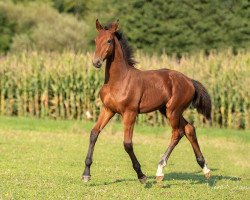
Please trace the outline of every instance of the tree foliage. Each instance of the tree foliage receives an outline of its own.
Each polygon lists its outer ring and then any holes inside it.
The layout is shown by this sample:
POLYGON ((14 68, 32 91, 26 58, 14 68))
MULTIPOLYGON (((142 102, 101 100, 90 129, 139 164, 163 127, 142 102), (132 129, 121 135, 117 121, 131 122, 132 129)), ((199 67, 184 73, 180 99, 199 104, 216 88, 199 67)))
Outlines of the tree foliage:
MULTIPOLYGON (((49 48, 44 47, 45 43, 36 48, 55 50, 67 48, 70 42, 65 42, 68 36, 78 32, 83 24, 87 24, 90 29, 85 25, 82 35, 82 39, 86 45, 81 45, 83 49, 88 49, 94 46, 93 38, 96 36, 95 23, 95 19, 98 18, 103 22, 112 21, 119 18, 121 27, 128 39, 134 47, 150 53, 161 52, 179 55, 196 52, 202 50, 207 53, 211 51, 227 48, 231 48, 236 52, 241 49, 249 50, 250 44, 250 2, 247 0, 134 0, 124 1, 112 0, 108 1, 102 0, 37 0, 33 1, 29 0, 13 0, 13 6, 17 8, 24 4, 27 9, 33 4, 39 5, 23 12, 27 12, 38 13, 40 5, 46 3, 48 11, 37 17, 37 20, 26 26, 22 26, 17 29, 13 28, 13 24, 19 24, 19 19, 8 18, 13 14, 1 12, 1 3, 0 8, 1 27, 0 34, 5 30, 5 34, 0 41, 1 51, 6 51, 10 50, 18 37, 18 43, 30 41, 33 45, 33 41, 47 40, 51 39, 53 33, 54 35, 58 42, 51 43, 49 48), (53 11, 57 21, 49 20, 44 24, 39 23, 39 17, 47 19, 46 15, 50 15, 53 11), (56 37, 60 34, 63 35, 66 27, 69 33, 65 33, 64 37, 56 37), (45 30, 50 30, 51 37, 48 37, 45 30), (72 20, 73 16, 79 20, 72 20), (37 37, 33 38, 34 33, 37 37), (45 37, 41 36, 45 33, 45 37)), ((76 42, 80 41, 79 37, 76 42)))
POLYGON ((15 30, 15 23, 8 21, 5 15, 2 14, 4 13, 0 13, 0 52, 6 52, 10 49, 10 45, 12 41, 12 38, 14 34, 15 30))
POLYGON ((130 41, 138 48, 148 52, 160 52, 165 51, 170 54, 181 54, 203 50, 207 52, 214 50, 218 50, 230 47, 234 49, 246 49, 250 47, 250 3, 246 0, 235 1, 231 0, 220 1, 216 0, 150 0, 146 1, 142 0, 135 0, 118 2, 113 0, 111 8, 111 15, 109 19, 120 18, 122 27, 130 41))
MULTIPOLYGON (((87 25, 82 21, 81 22, 72 16, 64 15, 59 14, 57 11, 50 6, 46 4, 38 2, 29 2, 26 4, 20 4, 4 3, 0 2, 0 13, 3 13, 3 18, 6 22, 10 24, 13 22, 15 25, 14 34, 6 34, 9 38, 6 43, 9 43, 6 48, 12 51, 34 50, 51 51, 62 51, 66 49, 79 50, 86 49, 86 43, 85 36, 88 29, 87 25)), ((5 26, 5 29, 10 27, 12 26, 5 26)))

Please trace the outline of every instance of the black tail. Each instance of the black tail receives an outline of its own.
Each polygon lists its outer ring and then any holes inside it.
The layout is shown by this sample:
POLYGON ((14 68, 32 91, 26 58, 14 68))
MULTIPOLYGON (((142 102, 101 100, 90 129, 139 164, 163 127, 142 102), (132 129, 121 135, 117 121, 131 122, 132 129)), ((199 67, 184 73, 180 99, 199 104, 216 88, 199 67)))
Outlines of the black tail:
POLYGON ((199 82, 195 80, 192 80, 193 84, 195 88, 195 94, 193 99, 192 104, 197 110, 197 112, 203 115, 207 120, 211 121, 211 108, 212 106, 210 97, 205 87, 199 82))

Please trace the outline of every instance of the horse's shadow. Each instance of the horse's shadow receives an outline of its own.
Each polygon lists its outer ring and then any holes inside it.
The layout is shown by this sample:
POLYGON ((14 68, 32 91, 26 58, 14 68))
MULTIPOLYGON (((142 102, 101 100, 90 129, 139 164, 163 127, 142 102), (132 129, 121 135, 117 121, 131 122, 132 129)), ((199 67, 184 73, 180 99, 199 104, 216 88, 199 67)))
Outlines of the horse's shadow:
MULTIPOLYGON (((217 182, 218 181, 222 180, 235 181, 240 181, 241 179, 240 177, 232 176, 215 175, 211 174, 213 175, 207 180, 202 173, 198 172, 191 172, 193 173, 185 172, 179 173, 173 172, 165 175, 164 177, 164 181, 173 180, 177 180, 184 181, 189 180, 193 185, 198 184, 206 184, 211 187, 212 187, 216 186, 217 182)), ((212 172, 213 172, 217 170, 218 169, 212 169, 212 172)))
MULTIPOLYGON (((176 173, 178 172, 167 173, 164 177, 163 181, 161 183, 157 183, 155 179, 155 176, 151 176, 153 175, 147 177, 147 183, 143 186, 148 189, 155 185, 161 186, 163 188, 170 188, 172 184, 167 184, 169 180, 185 181, 189 180, 193 185, 198 184, 206 184, 210 187, 212 187, 216 186, 217 182, 217 181, 221 180, 236 181, 240 181, 241 179, 240 177, 230 176, 216 175, 212 175, 209 180, 206 180, 203 174, 200 173, 200 171, 198 172, 186 172, 176 173)), ((94 186, 109 185, 118 183, 123 182, 138 182, 138 179, 133 178, 135 179, 118 179, 113 181, 97 183, 90 183, 89 186, 94 186)), ((212 169, 212 172, 218 170, 216 169, 212 169)), ((175 183, 176 186, 179 183, 175 183)))

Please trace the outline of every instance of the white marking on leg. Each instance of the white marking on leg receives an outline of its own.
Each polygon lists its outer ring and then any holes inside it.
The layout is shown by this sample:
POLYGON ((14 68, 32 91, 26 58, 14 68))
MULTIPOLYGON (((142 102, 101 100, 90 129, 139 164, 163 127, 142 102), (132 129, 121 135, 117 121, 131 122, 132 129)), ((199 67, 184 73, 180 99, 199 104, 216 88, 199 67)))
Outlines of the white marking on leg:
POLYGON ((163 164, 164 165, 158 164, 157 173, 156 171, 156 176, 164 176, 163 169, 166 165, 166 164, 165 160, 163 164))
POLYGON ((206 174, 210 172, 210 169, 205 165, 207 164, 205 164, 202 170, 204 174, 206 174))

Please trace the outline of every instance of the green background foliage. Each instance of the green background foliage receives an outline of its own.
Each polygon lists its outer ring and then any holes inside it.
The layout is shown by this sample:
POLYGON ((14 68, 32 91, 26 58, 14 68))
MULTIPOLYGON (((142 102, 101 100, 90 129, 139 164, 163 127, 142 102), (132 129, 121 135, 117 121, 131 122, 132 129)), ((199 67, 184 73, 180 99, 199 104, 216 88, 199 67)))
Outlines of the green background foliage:
MULTIPOLYGON (((231 0, 218 1, 214 0, 138 0, 122 1, 112 0, 108 1, 100 0, 0 0, 0 54, 8 54, 0 58, 0 96, 0 114, 5 115, 48 117, 64 119, 87 119, 87 110, 91 116, 91 119, 96 120, 101 105, 98 93, 103 81, 103 72, 97 72, 91 69, 91 56, 88 52, 94 49, 94 38, 97 33, 95 27, 95 21, 98 17, 103 24, 120 18, 120 26, 132 46, 138 49, 136 57, 139 62, 137 67, 144 70, 165 67, 180 71, 192 78, 201 81, 208 89, 213 101, 213 113, 214 125, 232 128, 249 128, 249 93, 246 87, 249 83, 250 12, 250 3, 246 0, 235 1, 231 0)), ((139 118, 139 122, 151 124, 165 124, 164 118, 158 113, 152 113, 139 118)), ((190 122, 202 123, 202 118, 192 110, 185 113, 190 122)))
MULTIPOLYGON (((104 81, 104 69, 97 71, 91 65, 91 54, 76 54, 72 52, 56 53, 48 53, 24 52, 26 53, 5 56, 0 62, 0 77, 4 77, 0 80, 0 115, 32 116, 41 118, 92 120, 96 121, 102 104, 99 97, 99 91, 104 81)), ((249 129, 250 98, 248 90, 249 80, 249 73, 250 53, 240 53, 234 56, 229 52, 225 52, 216 54, 212 54, 208 57, 201 54, 188 57, 184 57, 178 62, 173 58, 163 55, 161 57, 155 56, 147 56, 138 52, 135 57, 141 62, 136 67, 143 70, 150 69, 157 69, 163 66, 167 66, 172 69, 182 72, 190 77, 203 83, 208 90, 212 100, 213 107, 212 112, 213 126, 241 129, 249 129)), ((168 121, 158 112, 154 112, 146 115, 139 115, 138 124, 159 125, 164 125, 168 121)), ((187 109, 183 115, 192 123, 199 126, 204 125, 202 116, 197 114, 196 110, 192 109, 187 109)))
POLYGON ((12 41, 12 37, 14 36, 15 28, 15 24, 14 22, 10 22, 6 17, 4 13, 0 12, 0 52, 6 52, 10 49, 10 45, 12 41))
POLYGON ((136 49, 141 49, 146 52, 152 53, 156 52, 180 55, 196 52, 203 50, 206 54, 213 50, 219 50, 230 47, 235 53, 240 49, 249 49, 250 45, 250 4, 248 0, 226 0, 222 1, 212 0, 138 0, 121 1, 113 0, 108 1, 100 0, 37 0, 33 1, 29 0, 0 1, 1 30, 0 51, 5 52, 11 50, 20 51, 24 48, 34 48, 39 50, 60 51, 65 48, 84 51, 84 50, 93 48, 93 39, 96 33, 94 24, 97 17, 104 23, 119 18, 121 26, 125 33, 128 39, 136 49), (71 39, 69 44, 67 38, 71 39), (6 35, 6 31, 11 34, 6 35), (12 25, 16 24, 16 28, 12 25), (49 34, 45 32, 49 30, 49 34))

